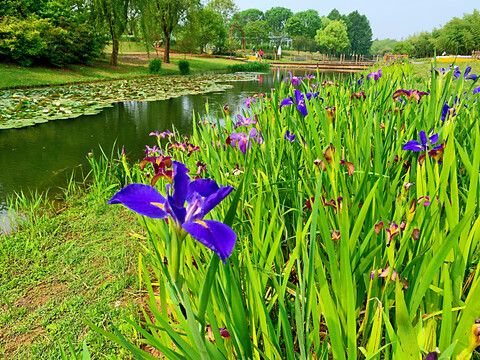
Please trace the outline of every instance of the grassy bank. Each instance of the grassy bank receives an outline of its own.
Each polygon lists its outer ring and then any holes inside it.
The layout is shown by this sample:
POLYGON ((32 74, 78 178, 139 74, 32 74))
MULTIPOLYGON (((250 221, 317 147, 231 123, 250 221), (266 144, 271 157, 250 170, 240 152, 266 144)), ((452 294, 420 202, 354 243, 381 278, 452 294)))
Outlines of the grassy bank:
POLYGON ((0 239, 0 359, 60 359, 60 346, 68 353, 68 337, 78 353, 85 340, 91 353, 95 358, 125 358, 124 351, 88 328, 81 320, 87 318, 102 328, 110 329, 113 324, 127 334, 131 334, 131 329, 125 324, 124 316, 136 320, 143 294, 138 291, 136 271, 141 240, 131 235, 140 232, 136 217, 115 207, 107 207, 105 198, 97 192, 78 191, 69 196, 54 216, 32 216, 30 225, 25 225, 16 233, 0 239))
MULTIPOLYGON (((0 89, 16 87, 28 87, 86 82, 119 79, 125 79, 145 76, 149 76, 148 69, 149 61, 155 57, 155 54, 150 54, 150 58, 144 53, 126 53, 120 55, 118 66, 110 66, 107 59, 103 59, 99 60, 90 66, 80 65, 73 65, 65 69, 55 69, 39 67, 26 68, 11 64, 0 63, 0 89)), ((185 56, 181 54, 171 55, 171 63, 167 64, 163 63, 160 75, 171 75, 180 74, 178 67, 178 61, 186 59, 190 62, 190 68, 192 73, 198 73, 215 70, 225 70, 227 66, 240 62, 238 61, 220 58, 211 58, 196 56, 185 56)))

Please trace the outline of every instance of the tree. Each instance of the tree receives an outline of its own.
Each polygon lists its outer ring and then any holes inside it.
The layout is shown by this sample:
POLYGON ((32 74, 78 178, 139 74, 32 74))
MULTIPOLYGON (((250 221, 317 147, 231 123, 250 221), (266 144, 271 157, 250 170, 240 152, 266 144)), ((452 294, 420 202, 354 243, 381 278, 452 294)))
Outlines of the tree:
POLYGON ((331 11, 327 16, 327 18, 333 21, 338 20, 336 21, 341 20, 341 15, 339 11, 335 8, 331 10, 331 11))
POLYGON ((402 54, 410 56, 413 56, 415 49, 411 42, 407 39, 408 40, 396 42, 394 46, 393 51, 394 54, 402 54))
MULTIPOLYGON (((187 11, 191 5, 191 0, 148 0, 142 10, 144 22, 144 28, 152 28, 159 26, 164 42, 164 62, 169 64, 170 42, 172 33, 179 24, 179 22, 185 18, 187 11)), ((146 40, 149 41, 148 37, 146 40)))
POLYGON ((300 18, 296 16, 291 16, 287 21, 285 25, 285 31, 288 36, 292 38, 298 36, 307 34, 306 33, 306 29, 304 25, 304 24, 300 18))
POLYGON ((282 7, 274 7, 266 11, 264 17, 269 26, 273 32, 280 34, 284 32, 285 25, 288 19, 293 16, 292 10, 282 7))
POLYGON ((95 7, 94 7, 97 17, 106 23, 112 42, 112 51, 110 59, 110 65, 116 66, 117 64, 119 48, 119 41, 127 26, 128 12, 130 4, 130 0, 94 0, 95 7))
POLYGON ((258 21, 263 20, 264 14, 263 12, 257 9, 248 9, 235 14, 234 18, 234 22, 241 26, 245 26, 247 24, 252 21, 258 21))
POLYGON ((296 36, 293 40, 293 47, 298 51, 307 51, 311 52, 315 51, 318 47, 318 46, 314 39, 310 37, 306 36, 303 36, 299 35, 301 36, 296 36))
POLYGON ((311 10, 308 10, 296 13, 295 16, 301 19, 305 31, 304 35, 313 39, 315 36, 318 29, 322 28, 322 21, 319 16, 318 11, 309 9, 311 10))
POLYGON ((350 48, 350 44, 347 33, 347 27, 343 21, 339 20, 334 20, 323 30, 317 30, 317 34, 315 37, 315 41, 321 46, 327 50, 333 52, 335 56, 337 52, 345 52, 350 48))
POLYGON ((351 46, 351 51, 356 54, 369 55, 372 43, 372 32, 369 21, 365 15, 361 15, 356 11, 352 11, 348 16, 349 21, 347 25, 347 32, 351 46))
POLYGON ((394 46, 397 41, 398 40, 391 39, 387 39, 381 40, 375 39, 372 43, 371 49, 371 53, 374 55, 380 55, 391 54, 393 51, 394 46))
POLYGON ((255 44, 257 46, 267 40, 269 35, 270 29, 266 21, 262 20, 255 21, 251 21, 243 28, 245 35, 251 44, 255 44))
POLYGON ((208 3, 207 7, 221 15, 225 24, 230 21, 235 14, 238 13, 238 8, 233 1, 234 0, 210 0, 208 3))
POLYGON ((185 51, 192 51, 195 49, 199 49, 201 54, 207 44, 212 44, 218 47, 223 46, 227 35, 227 31, 224 25, 223 19, 221 15, 208 7, 205 8, 200 6, 197 8, 189 12, 186 22, 180 33, 180 40, 177 42, 180 48, 185 51))

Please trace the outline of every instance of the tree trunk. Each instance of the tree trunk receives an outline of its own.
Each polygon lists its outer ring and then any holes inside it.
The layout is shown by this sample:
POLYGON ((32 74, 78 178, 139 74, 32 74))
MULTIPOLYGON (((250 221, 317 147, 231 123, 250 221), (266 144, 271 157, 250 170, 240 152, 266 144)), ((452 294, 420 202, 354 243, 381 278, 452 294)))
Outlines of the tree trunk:
POLYGON ((169 58, 170 44, 170 40, 169 36, 165 36, 164 51, 164 63, 170 63, 169 58))
POLYGON ((112 40, 112 51, 110 61, 110 65, 113 66, 117 66, 118 55, 119 49, 119 40, 115 37, 113 37, 112 40))

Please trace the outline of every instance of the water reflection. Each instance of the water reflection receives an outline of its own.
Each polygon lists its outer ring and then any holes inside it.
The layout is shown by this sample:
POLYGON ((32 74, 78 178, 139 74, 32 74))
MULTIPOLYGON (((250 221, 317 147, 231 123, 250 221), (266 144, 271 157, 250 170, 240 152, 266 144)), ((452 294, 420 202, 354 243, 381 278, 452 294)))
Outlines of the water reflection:
MULTIPOLYGON (((0 217, 7 215, 6 198, 17 192, 37 189, 41 192, 50 187, 49 194, 54 194, 56 189, 65 185, 73 169, 80 175, 89 171, 88 167, 81 168, 87 164, 86 156, 89 151, 99 152, 99 146, 109 154, 114 144, 118 149, 124 146, 130 159, 138 159, 144 154, 145 144, 153 145, 154 141, 148 134, 156 130, 161 131, 171 130, 173 124, 182 134, 191 134, 193 125, 192 118, 193 111, 201 116, 205 113, 205 105, 208 101, 210 113, 218 113, 225 104, 229 105, 231 113, 244 108, 243 100, 256 93, 268 93, 282 77, 286 76, 287 70, 275 70, 268 74, 258 75, 255 81, 230 82, 233 88, 221 93, 190 95, 167 100, 150 102, 134 101, 118 103, 96 115, 78 117, 74 119, 54 121, 22 129, 0 130, 0 195, 0 217)), ((305 70, 297 70, 295 74, 304 76, 305 70)), ((323 75, 331 79, 332 74, 323 75)))

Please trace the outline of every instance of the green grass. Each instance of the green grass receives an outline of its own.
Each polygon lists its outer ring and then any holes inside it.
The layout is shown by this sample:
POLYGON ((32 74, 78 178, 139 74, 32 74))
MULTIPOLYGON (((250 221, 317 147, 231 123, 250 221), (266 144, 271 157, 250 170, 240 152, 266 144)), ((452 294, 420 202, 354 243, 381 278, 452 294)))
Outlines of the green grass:
MULTIPOLYGON (((0 63, 0 89, 4 88, 27 87, 43 86, 65 84, 83 82, 88 82, 149 76, 148 67, 149 61, 157 55, 151 53, 149 59, 146 53, 140 53, 138 54, 127 54, 119 56, 119 64, 115 67, 108 65, 108 59, 100 59, 90 66, 82 65, 74 65, 64 69, 56 69, 41 67, 35 67, 27 68, 12 64, 0 63)), ((228 65, 238 63, 238 61, 221 58, 214 58, 195 56, 172 55, 170 64, 162 63, 162 69, 159 75, 171 75, 180 74, 178 67, 178 61, 185 59, 190 62, 190 69, 192 73, 216 70, 222 70, 226 69, 228 65)))
POLYGON ((102 328, 110 329, 113 324, 127 334, 132 334, 124 319, 125 315, 135 320, 138 316, 142 293, 138 291, 136 271, 141 240, 131 237, 130 233, 140 231, 135 217, 116 207, 107 206, 105 199, 80 192, 67 200, 55 216, 39 216, 19 231, 0 240, 0 359, 35 359, 60 358, 59 346, 68 352, 68 336, 72 340, 77 352, 81 349, 82 342, 86 340, 91 354, 96 358, 124 358, 125 351, 89 329, 81 320, 86 318, 102 328))

